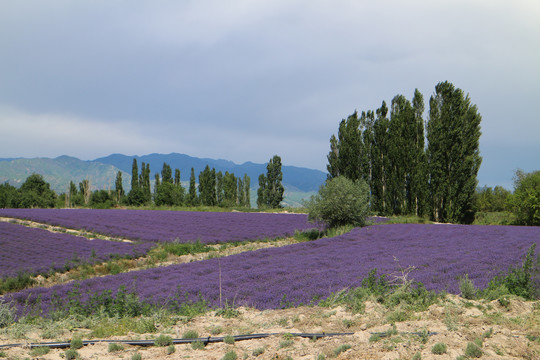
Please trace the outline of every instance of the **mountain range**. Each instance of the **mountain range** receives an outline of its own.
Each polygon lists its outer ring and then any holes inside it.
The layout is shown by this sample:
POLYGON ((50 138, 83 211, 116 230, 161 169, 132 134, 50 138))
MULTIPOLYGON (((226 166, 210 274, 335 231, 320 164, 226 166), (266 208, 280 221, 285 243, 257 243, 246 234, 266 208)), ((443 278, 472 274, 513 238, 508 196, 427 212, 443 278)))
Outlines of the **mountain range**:
MULTIPOLYGON (((56 158, 0 158, 0 183, 6 182, 17 187, 21 185, 30 174, 35 173, 41 174, 55 192, 62 193, 66 191, 71 180, 77 184, 84 179, 89 178, 92 190, 114 188, 117 171, 122 171, 123 184, 126 191, 130 189, 132 166, 133 159, 137 160, 139 171, 143 162, 150 165, 151 180, 155 179, 154 174, 160 172, 164 163, 170 164, 171 168, 180 170, 182 183, 188 184, 192 167, 198 180, 199 174, 207 165, 217 171, 234 173, 238 178, 246 174, 251 178, 251 188, 255 190, 258 186, 258 178, 260 174, 266 173, 266 164, 260 164, 249 162, 238 164, 228 160, 191 157, 184 154, 173 153, 169 154, 150 154, 142 156, 130 156, 119 154, 112 154, 108 156, 88 161, 64 155, 56 158)), ((291 166, 282 166, 283 182, 285 189, 285 203, 292 206, 298 205, 302 199, 306 198, 313 194, 326 179, 326 173, 321 171, 307 168, 291 166)))

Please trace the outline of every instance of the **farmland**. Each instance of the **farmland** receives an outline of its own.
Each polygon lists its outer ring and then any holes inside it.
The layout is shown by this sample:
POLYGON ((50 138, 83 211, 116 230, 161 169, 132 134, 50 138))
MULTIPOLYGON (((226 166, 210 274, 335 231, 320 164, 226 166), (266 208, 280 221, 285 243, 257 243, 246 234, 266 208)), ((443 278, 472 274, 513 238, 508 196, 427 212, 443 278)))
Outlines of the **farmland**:
MULTIPOLYGON (((31 288, 3 295, 3 300, 16 306, 19 315, 38 314, 45 317, 49 314, 57 314, 76 304, 89 315, 104 304, 105 295, 114 297, 119 289, 124 289, 155 309, 173 311, 201 303, 213 309, 226 308, 238 315, 286 308, 303 309, 307 306, 316 306, 322 299, 333 298, 343 290, 359 288, 372 270, 391 279, 400 279, 406 269, 406 281, 420 282, 430 291, 460 294, 460 281, 466 274, 476 288, 484 289, 492 278, 521 263, 528 249, 540 240, 540 227, 476 226, 441 224, 384 224, 358 228, 341 235, 274 248, 261 249, 224 257, 213 257, 205 260, 127 272, 42 288, 31 288), (241 307, 233 312, 228 306, 241 307)), ((52 233, 42 229, 31 229, 16 224, 0 223, 0 234, 3 240, 0 261, 2 276, 10 276, 15 271, 50 271, 52 263, 61 264, 72 259, 74 253, 83 260, 103 261, 113 254, 134 256, 134 252, 145 252, 157 243, 177 241, 225 244, 235 241, 249 242, 257 239, 285 237, 313 227, 304 215, 282 214, 199 213, 109 210, 3 210, 0 216, 23 218, 38 222, 133 239, 133 244, 94 239, 90 240, 67 234, 52 233), (31 243, 35 245, 35 260, 19 261, 18 254, 27 254, 31 243)), ((369 325, 363 325, 355 331, 366 331, 365 327, 383 326, 390 315, 386 314, 369 325)), ((411 319, 409 315, 392 321, 402 322, 411 319)), ((314 330, 305 323, 301 331, 314 330)), ((449 306, 443 305, 443 312, 448 312, 449 306)), ((181 326, 199 321, 194 319, 181 326)), ((478 308, 488 306, 479 302, 478 308)), ((534 315, 534 306, 528 310, 534 315)), ((336 329, 343 330, 343 324, 336 329)))

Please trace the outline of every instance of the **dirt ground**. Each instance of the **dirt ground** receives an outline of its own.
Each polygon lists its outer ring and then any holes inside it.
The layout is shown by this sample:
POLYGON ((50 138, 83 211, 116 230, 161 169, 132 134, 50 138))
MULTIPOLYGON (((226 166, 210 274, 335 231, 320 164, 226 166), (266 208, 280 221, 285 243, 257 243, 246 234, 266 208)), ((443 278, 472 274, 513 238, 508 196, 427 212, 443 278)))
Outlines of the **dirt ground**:
MULTIPOLYGON (((331 308, 309 307, 262 311, 240 307, 237 317, 225 318, 211 312, 188 321, 179 321, 171 327, 159 329, 158 333, 132 334, 107 340, 147 339, 152 340, 161 334, 180 339, 189 330, 197 332, 199 337, 222 337, 228 335, 238 335, 268 333, 279 334, 261 339, 236 341, 232 344, 221 343, 208 343, 204 349, 195 349, 189 344, 175 345, 173 354, 169 347, 143 347, 123 345, 123 350, 109 353, 109 344, 105 343, 86 346, 78 350, 81 359, 131 359, 135 353, 139 353, 142 359, 223 359, 226 353, 234 351, 239 359, 408 359, 421 354, 421 359, 454 359, 464 354, 468 343, 480 338, 482 342, 482 359, 540 359, 540 302, 527 302, 513 298, 507 307, 501 306, 498 301, 484 302, 466 300, 449 294, 440 304, 432 305, 427 311, 408 314, 408 320, 396 322, 394 333, 389 318, 395 310, 389 310, 376 303, 367 302, 364 314, 354 314, 340 306, 331 308), (291 333, 352 333, 349 335, 335 336, 316 339, 290 336, 291 333), (446 353, 438 355, 431 352, 435 343, 444 343, 447 347, 446 353)), ((26 334, 26 339, 17 339, 8 331, 0 331, 0 344, 47 342, 37 333, 26 334)), ((8 359, 20 359, 31 358, 31 351, 28 347, 21 346, 0 350, 8 359)), ((85 336, 86 329, 67 329, 58 340, 66 340, 77 334, 84 340, 91 340, 85 336)), ((33 359, 60 359, 65 351, 57 349, 33 359)))

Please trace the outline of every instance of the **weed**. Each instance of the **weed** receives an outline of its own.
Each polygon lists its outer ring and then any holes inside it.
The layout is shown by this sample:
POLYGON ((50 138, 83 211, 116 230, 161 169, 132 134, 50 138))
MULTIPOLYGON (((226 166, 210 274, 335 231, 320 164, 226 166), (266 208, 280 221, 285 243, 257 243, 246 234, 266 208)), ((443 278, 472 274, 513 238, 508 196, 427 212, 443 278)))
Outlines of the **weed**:
POLYGON ((504 355, 504 353, 498 346, 494 345, 493 347, 494 351, 497 355, 502 356, 504 355))
POLYGON ((196 331, 192 330, 189 330, 185 332, 182 337, 184 339, 194 339, 199 337, 198 333, 196 331))
POLYGON ((482 338, 490 338, 493 334, 493 328, 489 328, 491 329, 485 331, 482 335, 482 338))
MULTIPOLYGON (((173 354, 176 350, 175 346, 172 344, 167 347, 167 355, 169 355, 173 354)), ((192 346, 193 348, 193 344, 192 342, 192 346)))
POLYGON ((50 348, 46 346, 41 346, 39 347, 35 347, 31 349, 30 354, 33 358, 34 357, 45 355, 49 353, 50 352, 50 348))
POLYGON ((15 309, 11 304, 6 302, 2 299, 0 297, 0 329, 8 326, 15 322, 15 309))
POLYGON ((505 308, 507 308, 507 310, 510 306, 510 301, 507 296, 503 296, 498 299, 498 303, 505 308))
POLYGON ((197 350, 203 350, 205 349, 205 345, 204 342, 198 340, 193 342, 192 341, 191 347, 192 345, 192 349, 197 350))
POLYGON ((352 346, 348 344, 344 344, 334 349, 334 355, 337 356, 343 352, 344 352, 351 348, 352 346))
POLYGON ((475 343, 471 342, 468 342, 468 343, 465 350, 465 356, 469 357, 470 358, 480 358, 483 354, 483 353, 480 347, 478 347, 475 343))
POLYGON ((425 344, 428 342, 429 338, 429 332, 425 326, 422 330, 417 333, 420 338, 420 342, 423 344, 425 344))
POLYGON ((432 347, 431 352, 438 355, 445 354, 447 351, 447 345, 443 343, 439 342, 440 343, 437 343, 432 347))
POLYGON ((380 340, 381 338, 382 337, 378 334, 372 334, 369 339, 369 342, 376 342, 380 340))
POLYGON ((160 335, 155 339, 154 344, 157 346, 163 346, 161 347, 167 346, 172 344, 172 338, 169 336, 165 335, 161 334, 163 335, 160 335))
POLYGON ((0 352, 0 357, 5 358, 7 358, 7 354, 5 352, 1 351, 0 352))
POLYGON ((469 300, 476 298, 477 290, 473 282, 469 279, 468 274, 465 274, 465 276, 459 280, 459 287, 461 294, 462 297, 469 300))
POLYGON ((217 335, 222 333, 223 331, 222 327, 218 326, 216 327, 215 327, 210 331, 212 335, 217 335))
POLYGON ((230 350, 232 351, 227 352, 222 359, 223 360, 237 360, 237 355, 235 351, 234 350, 230 350))
POLYGON ((415 353, 413 357, 412 356, 411 360, 421 360, 422 358, 421 354, 422 353, 418 352, 416 353, 415 353))
POLYGON ((142 360, 142 355, 139 353, 134 353, 131 358, 131 360, 142 360))
POLYGON ((323 354, 319 354, 317 358, 317 360, 325 360, 326 358, 327 357, 323 354))
POLYGON ((345 327, 348 328, 352 328, 350 327, 354 326, 355 321, 348 319, 344 319, 342 322, 345 327))
POLYGON ((79 349, 83 347, 83 343, 80 337, 73 337, 70 343, 70 348, 73 349, 79 349))
POLYGON ((289 340, 282 340, 280 343, 279 348, 284 348, 292 346, 294 341, 291 339, 289 340))
POLYGON ((235 341, 235 340, 234 336, 230 335, 228 335, 223 338, 223 342, 227 344, 234 345, 235 341))
POLYGON ((216 310, 215 314, 216 316, 220 316, 226 318, 234 318, 238 317, 241 313, 233 306, 229 306, 226 302, 225 306, 220 308, 216 310))
POLYGON ((124 349, 123 345, 115 343, 110 343, 108 346, 108 352, 114 352, 123 351, 124 349))
POLYGON ((265 352, 265 348, 264 347, 261 347, 254 349, 252 353, 252 355, 256 357, 257 356, 261 355, 265 352))
POLYGON ((64 356, 66 360, 73 360, 79 358, 79 356, 78 352, 74 349, 69 349, 64 352, 64 356))

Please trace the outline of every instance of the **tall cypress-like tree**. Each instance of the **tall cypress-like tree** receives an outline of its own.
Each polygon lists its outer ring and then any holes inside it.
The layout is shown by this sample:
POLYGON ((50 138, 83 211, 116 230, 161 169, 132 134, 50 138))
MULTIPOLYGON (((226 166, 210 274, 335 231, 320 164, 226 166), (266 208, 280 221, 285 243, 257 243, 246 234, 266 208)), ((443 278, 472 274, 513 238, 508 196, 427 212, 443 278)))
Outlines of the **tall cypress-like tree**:
POLYGON ((267 172, 266 179, 267 183, 266 190, 267 193, 266 197, 267 205, 271 208, 279 208, 282 206, 280 204, 283 199, 284 188, 282 184, 282 178, 283 176, 281 166, 281 159, 278 155, 274 155, 267 165, 267 172))
POLYGON ((245 199, 244 206, 248 208, 251 208, 250 189, 250 177, 246 174, 244 174, 244 187, 245 193, 244 197, 245 199))
POLYGON ((118 170, 115 182, 115 191, 116 199, 117 203, 121 203, 124 196, 124 192, 122 180, 122 172, 118 170))
POLYGON ((266 174, 260 174, 258 179, 259 185, 258 189, 257 190, 257 205, 259 209, 264 208, 268 206, 268 201, 267 197, 268 193, 267 188, 267 179, 265 175, 266 174))
POLYGON ((329 173, 329 179, 342 175, 352 180, 358 179, 362 177, 362 159, 363 147, 362 138, 361 119, 359 119, 356 111, 347 118, 340 122, 337 139, 333 134, 330 140, 331 146, 331 150, 327 157, 329 162, 327 169, 329 173))
POLYGON ((372 199, 372 206, 374 210, 380 214, 389 214, 388 197, 388 185, 389 161, 388 157, 390 140, 389 137, 389 119, 387 118, 388 108, 383 100, 381 107, 376 110, 376 118, 373 125, 373 141, 371 149, 372 183, 371 189, 372 199))
POLYGON ((196 184, 196 180, 193 166, 191 169, 190 179, 190 183, 188 193, 188 205, 192 206, 196 206, 199 204, 199 200, 197 194, 196 184))
POLYGON ((138 183, 139 175, 137 161, 134 157, 132 164, 132 172, 131 185, 131 189, 134 189, 139 187, 139 181, 138 183))
POLYGON ((413 195, 411 198, 411 206, 410 213, 413 213, 417 216, 422 216, 425 212, 425 203, 427 196, 428 173, 427 162, 425 147, 424 118, 423 120, 424 106, 423 96, 418 89, 415 89, 412 104, 414 114, 415 130, 413 174, 411 180, 411 191, 413 195))
POLYGON ((432 216, 435 221, 471 223, 474 216, 473 204, 475 191, 478 183, 477 174, 482 160, 479 153, 480 124, 481 118, 476 106, 471 103, 469 96, 449 82, 441 82, 435 88, 435 92, 430 99, 429 120, 427 126, 427 135, 428 143, 427 154, 430 176, 429 180, 432 216))

